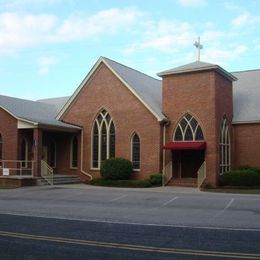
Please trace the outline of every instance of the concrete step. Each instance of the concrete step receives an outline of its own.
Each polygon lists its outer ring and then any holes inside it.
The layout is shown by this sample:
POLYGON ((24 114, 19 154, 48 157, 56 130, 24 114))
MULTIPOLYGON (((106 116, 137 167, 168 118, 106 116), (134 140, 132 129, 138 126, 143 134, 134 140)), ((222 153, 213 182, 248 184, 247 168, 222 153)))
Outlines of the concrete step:
POLYGON ((195 178, 181 178, 179 179, 171 179, 167 184, 167 186, 171 186, 186 187, 197 187, 197 179, 195 178))
MULTIPOLYGON (((55 185, 72 184, 81 183, 83 182, 78 176, 74 175, 55 175, 54 173, 53 180, 53 184, 55 185)), ((39 178, 37 181, 37 185, 41 186, 45 185, 49 185, 49 183, 43 178, 39 178)))

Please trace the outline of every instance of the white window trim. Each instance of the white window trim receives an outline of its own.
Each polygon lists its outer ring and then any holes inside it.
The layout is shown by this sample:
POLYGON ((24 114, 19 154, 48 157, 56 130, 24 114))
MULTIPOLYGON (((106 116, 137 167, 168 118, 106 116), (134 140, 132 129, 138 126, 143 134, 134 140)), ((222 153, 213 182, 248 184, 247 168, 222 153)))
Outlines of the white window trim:
POLYGON ((91 139, 91 170, 100 170, 101 164, 101 149, 102 129, 103 124, 107 125, 106 126, 106 134, 107 138, 106 143, 107 141, 106 148, 106 159, 109 159, 110 145, 110 128, 112 123, 114 124, 113 120, 109 113, 108 113, 106 109, 102 109, 97 115, 94 121, 92 126, 91 139), (93 167, 93 139, 95 123, 97 123, 98 131, 98 167, 93 167), (110 116, 110 120, 108 124, 105 117, 108 115, 110 116), (102 117, 102 119, 100 123, 98 122, 98 118, 100 114, 102 117), (101 113, 105 110, 105 114, 101 113))
POLYGON ((134 172, 140 172, 141 168, 141 143, 139 134, 138 134, 135 132, 134 132, 131 137, 130 154, 131 154, 130 158, 132 163, 133 163, 133 138, 136 134, 138 136, 140 144, 140 153, 139 164, 139 168, 137 169, 133 169, 134 172))
POLYGON ((219 163, 220 169, 219 174, 221 175, 225 172, 230 170, 231 168, 231 153, 230 136, 226 118, 224 118, 221 125, 220 136, 220 141, 219 145, 220 153, 220 165, 219 163), (224 157, 225 154, 225 159, 224 157))
POLYGON ((189 126, 192 132, 192 140, 189 141, 196 141, 196 139, 195 139, 198 128, 200 126, 202 132, 204 137, 204 134, 201 127, 199 122, 191 113, 187 112, 187 113, 185 113, 183 117, 179 120, 178 124, 175 129, 173 136, 173 140, 175 140, 175 135, 178 128, 179 127, 181 131, 182 135, 182 140, 179 141, 188 141, 186 140, 185 140, 185 136, 188 126, 189 126), (194 131, 190 123, 194 117, 195 121, 196 119, 197 125, 195 129, 194 131), (184 118, 187 123, 187 124, 183 130, 183 127, 181 126, 181 122, 184 118), (187 119, 186 116, 188 113, 191 116, 190 120, 187 119))

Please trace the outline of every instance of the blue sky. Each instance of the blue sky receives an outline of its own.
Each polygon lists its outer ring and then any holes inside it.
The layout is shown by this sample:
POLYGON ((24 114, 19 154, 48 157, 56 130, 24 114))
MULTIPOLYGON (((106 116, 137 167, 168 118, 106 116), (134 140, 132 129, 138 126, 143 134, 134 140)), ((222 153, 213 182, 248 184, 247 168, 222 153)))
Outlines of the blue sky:
POLYGON ((201 60, 219 64, 229 71, 246 70, 260 68, 260 0, 163 0, 159 1, 137 0, 40 0, 0 0, 0 94, 35 100, 44 98, 71 95, 100 56, 105 56, 153 76, 158 72, 195 61, 196 53, 193 43, 199 35, 203 46, 201 60))

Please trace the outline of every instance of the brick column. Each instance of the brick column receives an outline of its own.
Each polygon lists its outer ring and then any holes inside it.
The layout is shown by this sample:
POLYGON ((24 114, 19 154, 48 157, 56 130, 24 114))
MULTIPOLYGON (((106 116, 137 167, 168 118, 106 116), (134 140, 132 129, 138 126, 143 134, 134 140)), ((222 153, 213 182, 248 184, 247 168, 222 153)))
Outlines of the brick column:
POLYGON ((36 128, 34 129, 33 130, 33 160, 35 161, 34 168, 34 176, 40 176, 41 167, 42 151, 42 130, 37 128, 36 128))

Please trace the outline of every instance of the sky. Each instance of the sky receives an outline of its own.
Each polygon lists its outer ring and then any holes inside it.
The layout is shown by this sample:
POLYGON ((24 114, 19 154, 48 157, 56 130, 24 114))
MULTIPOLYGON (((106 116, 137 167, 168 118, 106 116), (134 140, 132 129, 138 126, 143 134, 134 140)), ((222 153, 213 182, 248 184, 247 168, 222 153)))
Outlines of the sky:
POLYGON ((203 46, 200 60, 220 65, 229 72, 256 69, 260 69, 260 0, 162 0, 158 1, 146 0, 19 0, 0 0, 0 94, 34 100, 55 97, 72 95, 76 89, 100 56, 105 56, 157 78, 156 73, 192 62, 196 60, 196 50, 194 43, 199 35, 203 46))

